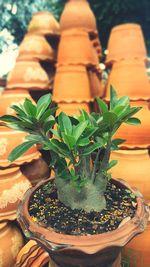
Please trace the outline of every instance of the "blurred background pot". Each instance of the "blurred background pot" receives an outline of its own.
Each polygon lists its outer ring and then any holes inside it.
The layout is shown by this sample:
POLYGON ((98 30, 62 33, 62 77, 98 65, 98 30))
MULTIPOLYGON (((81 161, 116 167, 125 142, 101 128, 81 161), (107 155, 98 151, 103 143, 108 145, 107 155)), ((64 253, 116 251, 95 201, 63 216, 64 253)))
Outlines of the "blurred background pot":
POLYGON ((90 107, 89 103, 77 103, 73 102, 71 103, 58 103, 58 110, 56 112, 56 116, 61 112, 63 112, 67 114, 67 115, 71 115, 71 116, 79 114, 78 115, 80 114, 80 110, 83 109, 87 112, 90 113, 90 107))

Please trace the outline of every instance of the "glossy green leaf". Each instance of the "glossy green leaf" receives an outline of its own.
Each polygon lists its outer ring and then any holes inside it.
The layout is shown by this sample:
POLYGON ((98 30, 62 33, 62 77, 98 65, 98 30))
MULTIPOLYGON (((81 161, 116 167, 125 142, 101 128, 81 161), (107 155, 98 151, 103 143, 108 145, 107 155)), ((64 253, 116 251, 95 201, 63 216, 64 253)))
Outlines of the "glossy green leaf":
POLYGON ((83 153, 82 151, 81 156, 84 156, 89 155, 97 149, 103 146, 102 145, 101 143, 95 143, 90 145, 84 149, 83 148, 83 153))
POLYGON ((76 141, 78 140, 86 128, 88 124, 88 121, 85 121, 81 122, 76 126, 73 128, 73 134, 76 141))
POLYGON ((131 117, 133 118, 129 118, 126 122, 127 124, 136 125, 140 125, 141 123, 141 121, 137 118, 131 117))
POLYGON ((96 100, 97 102, 101 113, 104 114, 106 112, 108 112, 108 107, 106 103, 101 99, 100 98, 96 98, 96 100))
POLYGON ((115 113, 111 112, 107 112, 103 114, 103 121, 111 131, 112 129, 113 128, 115 123, 117 120, 117 115, 115 113))
POLYGON ((66 145, 71 149, 73 149, 74 145, 76 144, 76 140, 74 136, 64 133, 62 133, 63 138, 66 145))
POLYGON ((51 94, 47 94, 43 96, 38 100, 37 105, 37 113, 36 115, 37 119, 40 119, 41 117, 47 109, 49 106, 51 102, 51 94))
POLYGON ((0 119, 0 120, 5 122, 12 123, 20 122, 20 120, 14 116, 10 115, 3 115, 5 116, 1 116, 0 119))
POLYGON ((70 119, 69 116, 68 116, 63 112, 61 112, 58 117, 58 123, 60 127, 60 131, 65 133, 66 134, 72 134, 72 124, 70 119))
POLYGON ((107 171, 108 170, 115 166, 118 162, 117 160, 111 160, 108 165, 107 167, 107 171))
POLYGON ((77 142, 77 146, 82 146, 80 147, 84 146, 89 145, 90 141, 88 138, 80 138, 77 142))
POLYGON ((28 115, 32 117, 36 116, 36 114, 37 110, 35 105, 31 102, 32 101, 26 98, 23 105, 25 110, 28 115))
POLYGON ((117 146, 125 142, 127 140, 123 139, 115 138, 117 139, 113 139, 112 142, 114 144, 117 146))
POLYGON ((35 143, 34 141, 30 141, 28 142, 28 141, 21 144, 12 150, 8 157, 9 162, 10 161, 13 161, 17 159, 18 158, 33 146, 35 143))
POLYGON ((118 100, 117 94, 115 90, 111 84, 110 86, 110 110, 112 110, 115 106, 118 100))

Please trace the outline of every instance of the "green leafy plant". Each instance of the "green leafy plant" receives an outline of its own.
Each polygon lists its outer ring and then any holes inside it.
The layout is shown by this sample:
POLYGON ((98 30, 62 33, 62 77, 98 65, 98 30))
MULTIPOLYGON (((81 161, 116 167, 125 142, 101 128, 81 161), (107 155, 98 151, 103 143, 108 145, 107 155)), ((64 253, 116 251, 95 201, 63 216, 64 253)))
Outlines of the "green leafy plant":
POLYGON ((16 112, 15 116, 6 115, 1 117, 0 120, 5 122, 8 127, 27 132, 26 141, 14 149, 9 156, 9 160, 13 161, 29 149, 33 144, 41 144, 44 150, 50 150, 51 156, 51 166, 55 171, 56 178, 55 179, 59 200, 73 209, 82 209, 88 212, 93 210, 100 211, 106 206, 106 202, 104 194, 106 190, 107 183, 111 178, 110 169, 117 164, 117 160, 109 161, 111 150, 118 149, 118 146, 126 140, 118 139, 113 137, 115 133, 122 123, 127 123, 135 125, 140 123, 139 119, 132 117, 141 107, 131 107, 129 101, 129 97, 126 96, 119 98, 111 86, 110 93, 110 106, 97 97, 97 101, 100 112, 88 114, 85 110, 81 110, 78 116, 71 117, 62 112, 55 118, 53 115, 56 109, 50 109, 49 106, 51 102, 51 95, 49 94, 40 98, 35 106, 30 100, 25 99, 24 104, 19 106, 12 106, 12 109, 16 112), (50 138, 50 133, 54 135, 50 138))

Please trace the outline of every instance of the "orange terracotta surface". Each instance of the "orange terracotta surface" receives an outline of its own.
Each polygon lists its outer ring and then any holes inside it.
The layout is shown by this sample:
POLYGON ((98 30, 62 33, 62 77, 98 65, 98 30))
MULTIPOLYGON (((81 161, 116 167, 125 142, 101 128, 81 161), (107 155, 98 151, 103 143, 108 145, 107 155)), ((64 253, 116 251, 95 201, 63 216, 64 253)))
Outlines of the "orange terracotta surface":
POLYGON ((88 2, 85 0, 77 0, 79 1, 73 0, 71 0, 67 2, 63 11, 60 18, 60 25, 61 31, 62 31, 74 28, 83 28, 85 31, 90 32, 94 32, 97 30, 96 27, 96 20, 92 11, 90 7, 88 2))
POLYGON ((125 23, 127 24, 123 24, 113 27, 111 31, 108 43, 108 54, 106 58, 106 64, 111 63, 111 64, 117 61, 124 59, 135 59, 133 58, 145 60, 147 56, 145 43, 144 42, 144 38, 141 27, 140 25, 133 23, 125 23))
POLYGON ((29 90, 36 90, 49 89, 49 83, 50 85, 49 79, 47 74, 38 62, 34 61, 18 61, 15 66, 13 70, 9 73, 7 80, 7 86, 6 84, 7 89, 19 88, 23 88, 29 90))
POLYGON ((55 61, 56 59, 56 53, 44 37, 40 35, 35 35, 31 33, 32 34, 27 33, 29 34, 26 34, 22 42, 19 47, 19 55, 17 59, 18 60, 38 60, 44 60, 55 61))
POLYGON ((150 84, 148 78, 144 61, 140 60, 122 60, 114 64, 108 78, 108 80, 105 99, 109 101, 110 99, 109 90, 111 84, 117 91, 117 95, 118 93, 119 97, 126 95, 128 95, 129 96, 131 100, 149 100, 150 98, 150 84))
POLYGON ((22 174, 19 168, 15 168, 10 168, 2 170, 0 170, 0 221, 5 220, 12 220, 16 219, 16 212, 19 202, 22 198, 24 194, 31 186, 31 184, 28 179, 24 176, 22 174))
POLYGON ((76 66, 70 65, 68 66, 58 66, 57 69, 54 82, 53 93, 53 101, 57 103, 61 102, 65 102, 69 103, 70 102, 74 102, 74 101, 78 103, 85 102, 90 102, 92 99, 89 82, 88 75, 85 67, 83 66, 78 65, 76 66))
POLYGON ((35 159, 37 159, 40 157, 40 153, 35 145, 32 147, 26 152, 21 156, 13 162, 8 161, 8 156, 13 149, 17 146, 24 142, 25 140, 26 133, 19 131, 14 130, 3 126, 3 127, 0 128, 0 167, 6 167, 10 166, 21 165, 24 163, 30 162, 35 159))
POLYGON ((121 178, 127 181, 132 186, 138 188, 143 195, 146 200, 146 201, 150 201, 150 184, 149 180, 150 168, 150 159, 147 148, 143 150, 124 150, 112 151, 111 155, 110 160, 118 160, 118 164, 114 167, 111 170, 112 177, 119 178, 121 178))
POLYGON ((10 222, 9 223, 5 221, 6 222, 0 222, 0 266, 3 267, 10 267, 15 266, 16 257, 20 249, 23 247, 24 243, 23 237, 20 230, 19 229, 14 223, 10 222))
POLYGON ((150 216, 149 218, 149 222, 145 232, 140 235, 137 236, 124 247, 122 254, 123 261, 128 263, 130 267, 149 267, 150 265, 150 225, 150 216))
POLYGON ((34 102, 27 90, 5 90, 0 96, 0 116, 7 114, 10 115, 14 115, 15 113, 16 112, 12 109, 11 108, 12 105, 18 105, 23 104, 23 103, 25 99, 26 98, 30 99, 33 103, 34 102))
POLYGON ((91 41, 93 46, 93 48, 94 46, 99 57, 101 57, 102 53, 102 49, 100 41, 98 37, 98 35, 96 38, 91 41))
POLYGON ((90 113, 90 107, 88 103, 78 103, 72 102, 74 103, 58 103, 58 110, 56 112, 56 116, 61 112, 67 113, 66 114, 71 116, 75 115, 80 114, 80 110, 83 109, 87 112, 90 113))
POLYGON ((93 266, 97 267, 101 265, 104 266, 108 266, 114 263, 116 259, 119 255, 122 245, 123 246, 134 236, 139 233, 144 231, 146 226, 149 214, 148 213, 148 207, 145 203, 139 192, 134 190, 125 182, 123 181, 113 181, 119 186, 124 186, 129 189, 134 193, 138 194, 137 201, 137 209, 134 217, 123 224, 118 228, 112 232, 96 235, 80 236, 70 235, 66 235, 55 232, 52 228, 46 229, 48 228, 44 227, 33 221, 29 214, 28 209, 30 199, 32 195, 38 187, 44 184, 44 181, 37 185, 34 189, 28 191, 25 195, 23 200, 20 206, 18 214, 18 219, 24 231, 26 230, 26 234, 30 231, 30 239, 34 238, 40 244, 48 251, 52 259, 56 264, 64 266, 66 265, 74 267, 82 265, 83 266, 91 266, 91 261, 93 262, 93 266), (42 234, 42 240, 40 239, 42 234))
POLYGON ((30 32, 43 35, 49 34, 52 35, 59 35, 60 33, 60 28, 59 24, 52 14, 53 13, 51 13, 47 11, 40 11, 42 12, 38 12, 34 13, 34 14, 29 24, 28 28, 28 32, 30 32))
POLYGON ((58 48, 58 55, 57 59, 58 65, 78 64, 90 65, 94 65, 94 66, 99 64, 98 55, 97 57, 96 51, 92 45, 87 32, 86 32, 82 29, 71 29, 73 30, 69 30, 62 32, 60 42, 58 48))
POLYGON ((88 75, 89 79, 91 92, 93 97, 96 98, 94 97, 98 97, 102 95, 101 84, 100 80, 97 75, 94 71, 88 71, 88 75))
POLYGON ((148 102, 144 101, 137 101, 135 102, 131 102, 131 106, 140 106, 143 108, 134 116, 139 119, 140 119, 141 123, 140 125, 136 126, 131 125, 124 123, 121 126, 117 131, 115 135, 116 138, 126 139, 126 140, 121 146, 120 144, 120 148, 129 148, 133 149, 138 148, 149 148, 150 146, 150 111, 148 108, 148 102))

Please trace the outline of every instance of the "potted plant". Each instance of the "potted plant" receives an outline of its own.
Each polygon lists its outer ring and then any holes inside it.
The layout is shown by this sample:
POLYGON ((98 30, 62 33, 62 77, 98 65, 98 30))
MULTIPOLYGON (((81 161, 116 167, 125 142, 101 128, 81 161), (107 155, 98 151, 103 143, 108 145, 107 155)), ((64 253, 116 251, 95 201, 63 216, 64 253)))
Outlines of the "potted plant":
POLYGON ((55 109, 50 109, 51 98, 50 94, 41 97, 35 106, 28 98, 21 106, 12 106, 16 113, 16 116, 5 115, 0 118, 9 127, 17 129, 29 133, 26 139, 26 141, 13 150, 9 156, 9 160, 12 161, 16 159, 32 146, 36 144, 40 144, 44 150, 49 150, 51 156, 50 165, 55 171, 55 179, 50 179, 41 182, 34 188, 27 191, 18 211, 18 219, 23 229, 26 236, 35 240, 48 251, 51 257, 58 266, 66 267, 89 266, 99 267, 100 266, 111 267, 120 252, 122 247, 135 235, 143 231, 146 225, 148 217, 148 209, 141 195, 138 191, 134 190, 127 184, 120 180, 111 179, 110 169, 118 162, 109 160, 111 149, 118 149, 118 145, 125 141, 120 139, 114 139, 113 136, 122 123, 139 124, 140 121, 132 116, 141 108, 137 107, 130 107, 129 101, 129 97, 126 96, 119 98, 111 86, 110 93, 110 104, 108 108, 108 105, 100 99, 97 99, 100 111, 99 113, 94 113, 89 114, 82 109, 79 116, 68 116, 62 112, 55 119, 54 115, 55 109))

